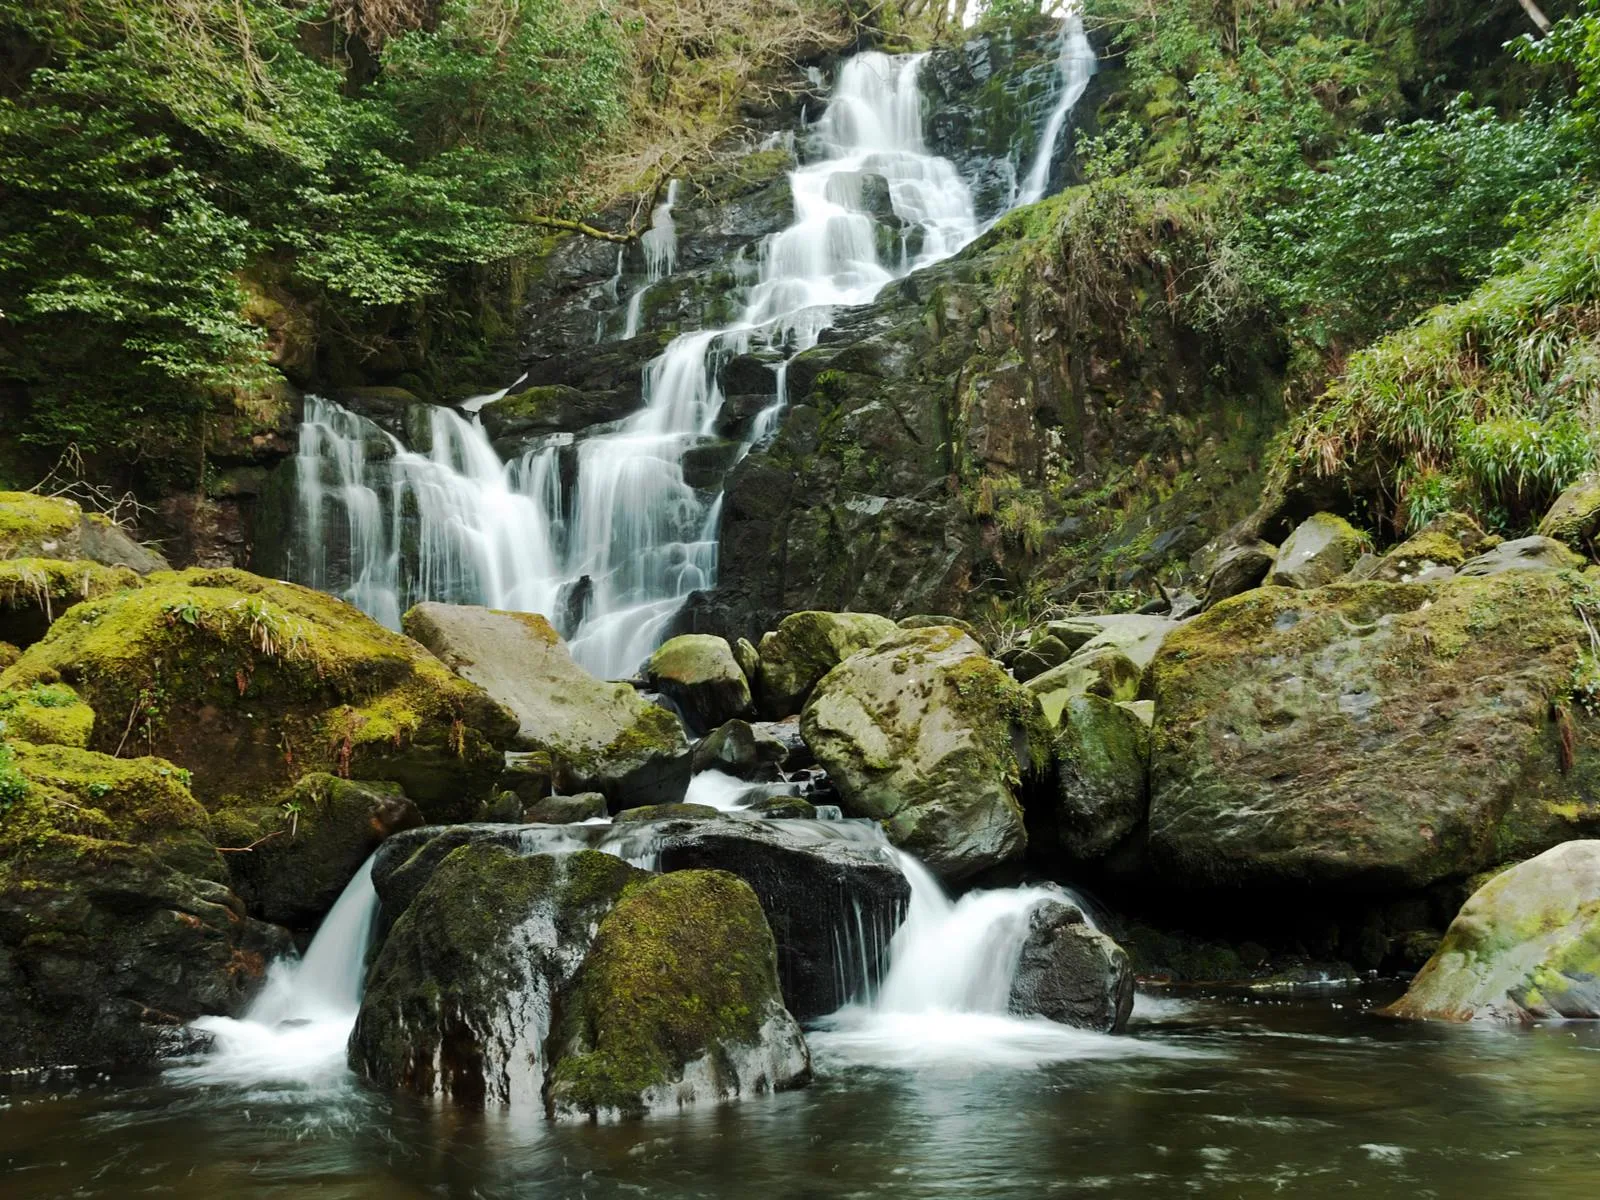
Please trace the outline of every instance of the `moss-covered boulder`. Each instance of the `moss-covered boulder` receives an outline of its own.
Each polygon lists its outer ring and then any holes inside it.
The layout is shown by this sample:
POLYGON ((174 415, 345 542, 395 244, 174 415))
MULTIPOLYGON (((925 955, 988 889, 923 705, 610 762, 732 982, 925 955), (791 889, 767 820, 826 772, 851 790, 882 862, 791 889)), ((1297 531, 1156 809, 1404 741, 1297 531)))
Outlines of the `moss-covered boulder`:
POLYGON ((20 658, 21 652, 20 648, 11 642, 0 641, 0 672, 10 666, 20 658))
POLYGON ((1134 998, 1134 976, 1127 953, 1111 939, 1090 925, 1076 906, 1061 900, 1044 899, 1029 914, 1028 930, 1012 979, 1007 1007, 1017 1015, 1038 1015, 1063 1024, 1109 1033, 1122 1033, 1130 1017, 1134 998))
POLYGON ((1135 713, 1098 695, 1080 695, 1066 701, 1055 743, 1055 788, 1052 804, 1036 806, 1061 851, 1075 861, 1088 862, 1104 857, 1144 823, 1148 809, 1149 731, 1135 713))
POLYGON ((685 634, 670 639, 653 653, 645 669, 645 678, 680 709, 692 733, 703 734, 731 719, 753 716, 753 707, 749 683, 726 639, 709 634, 685 634))
POLYGON ((758 648, 761 659, 759 701, 763 716, 776 720, 799 713, 817 682, 840 661, 894 633, 897 628, 893 620, 867 613, 842 613, 807 611, 792 614, 779 623, 777 629, 763 635, 758 648))
POLYGON ((212 845, 208 815, 188 791, 184 770, 158 758, 118 758, 78 748, 0 741, 0 1069, 148 1062, 178 1041, 183 1023, 205 1014, 237 1014, 261 981, 269 958, 290 948, 285 932, 249 919, 242 901, 229 890, 227 869, 212 845))
POLYGON ((41 639, 55 619, 76 603, 141 585, 142 577, 126 566, 105 566, 94 562, 36 558, 0 559, 0 638, 19 647, 28 646, 41 639))
POLYGON ((1600 1018, 1600 840, 1566 842, 1494 876, 1470 897, 1447 931, 1442 943, 1413 981, 1405 995, 1385 1011, 1391 1016, 1462 1021, 1480 1019, 1515 1021, 1600 1018))
POLYGON ((1591 639, 1578 610, 1596 604, 1588 583, 1574 574, 1517 571, 1434 584, 1345 583, 1303 592, 1268 587, 1227 601, 1175 632, 1152 667, 1146 684, 1155 702, 1148 843, 1165 880, 1189 886, 1315 886, 1370 891, 1408 891, 1476 871, 1600 827, 1599 727, 1571 692, 1591 639))
POLYGON ((1054 727, 1062 722, 1065 705, 1075 696, 1094 695, 1112 701, 1131 701, 1139 695, 1143 672, 1125 653, 1110 644, 1089 648, 1053 669, 1026 681, 1028 689, 1038 696, 1046 720, 1054 727))
POLYGON ((552 1043, 554 1063, 549 1079, 548 1108, 556 1119, 611 1119, 643 1116, 652 1111, 796 1087, 810 1080, 810 1058, 799 1026, 784 1007, 779 989, 773 938, 755 893, 738 877, 719 871, 685 871, 654 878, 630 890, 601 922, 594 945, 562 1007, 561 1019, 552 1043))
POLYGON ((1071 649, 1074 657, 1086 655, 1103 648, 1117 649, 1142 670, 1148 666, 1168 636, 1180 624, 1176 619, 1161 615, 1130 613, 1126 614, 1095 614, 1050 621, 1046 627, 1052 635, 1064 641, 1071 649))
POLYGON ((1367 538, 1342 518, 1330 513, 1316 513, 1297 526, 1279 548, 1273 568, 1266 581, 1276 586, 1304 589, 1315 588, 1339 579, 1353 567, 1367 545, 1367 538))
POLYGON ((326 913, 365 860, 390 834, 423 824, 422 814, 397 784, 348 780, 319 772, 304 777, 278 796, 276 805, 226 807, 213 814, 212 827, 219 847, 225 847, 233 886, 254 917, 294 928, 311 928, 326 913))
POLYGON ((93 735, 95 714, 78 696, 73 689, 63 684, 35 684, 27 688, 0 691, 0 738, 8 737, 40 745, 58 745, 87 748, 93 735))
POLYGON ((1600 530, 1600 475, 1588 474, 1567 487, 1556 499, 1541 521, 1536 531, 1539 535, 1560 541, 1572 549, 1593 558, 1595 554, 1595 539, 1600 530))
POLYGON ((1428 572, 1443 568, 1458 569, 1470 558, 1496 545, 1499 539, 1489 536, 1468 514, 1446 513, 1435 518, 1403 542, 1387 551, 1373 566, 1370 577, 1386 582, 1411 582, 1428 572))
POLYGON ((1021 802, 1023 786, 1042 774, 1050 756, 1050 734, 1036 697, 956 628, 901 631, 839 664, 822 679, 801 715, 801 729, 807 743, 838 788, 847 814, 881 820, 891 841, 922 858, 944 880, 959 880, 1022 855, 1027 845, 1021 802))
POLYGON ((478 686, 513 712, 519 724, 517 743, 525 749, 546 751, 552 758, 555 786, 565 791, 600 791, 614 808, 681 800, 691 768, 689 746, 679 719, 665 709, 643 699, 628 684, 601 682, 575 663, 553 626, 540 615, 502 612, 479 607, 426 603, 413 607, 404 617, 404 629, 458 674, 478 686))
POLYGON ((372 967, 349 1049, 351 1068, 382 1087, 448 1100, 464 1107, 504 1106, 538 1113, 547 1067, 546 1042, 558 996, 576 972, 603 917, 628 886, 645 874, 614 857, 587 850, 566 856, 524 855, 500 845, 480 842, 456 846, 437 865, 415 899, 389 928, 372 967))
POLYGON ((140 573, 166 569, 167 564, 160 556, 136 543, 124 530, 102 515, 84 513, 78 502, 62 497, 48 497, 22 492, 0 492, 0 559, 35 558, 58 560, 84 560, 109 566, 124 566, 140 573))
POLYGON ((1464 576, 1484 577, 1508 571, 1542 570, 1547 571, 1573 570, 1584 566, 1584 559, 1557 540, 1540 536, 1534 536, 1501 543, 1463 563, 1457 570, 1464 576))
POLYGON ((608 806, 603 793, 587 792, 570 795, 549 796, 523 809, 523 821, 530 823, 564 824, 588 821, 606 817, 608 813, 608 806))
POLYGON ((193 773, 195 794, 212 807, 268 799, 308 770, 399 783, 432 819, 466 818, 492 785, 515 727, 513 718, 479 689, 455 676, 420 646, 329 595, 236 570, 195 570, 151 576, 145 586, 77 604, 0 676, 0 692, 59 682, 70 684, 97 715, 89 747, 106 752, 146 752, 168 756, 193 773))

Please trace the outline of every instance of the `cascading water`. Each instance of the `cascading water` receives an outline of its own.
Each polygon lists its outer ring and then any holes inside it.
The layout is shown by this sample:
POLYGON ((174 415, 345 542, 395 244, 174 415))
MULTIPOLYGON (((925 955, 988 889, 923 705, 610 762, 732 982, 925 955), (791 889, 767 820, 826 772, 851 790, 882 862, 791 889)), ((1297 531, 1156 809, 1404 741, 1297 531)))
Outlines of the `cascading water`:
MULTIPOLYGON (((869 303, 888 282, 956 253, 981 231, 970 191, 952 163, 927 151, 922 135, 921 57, 864 52, 843 64, 826 112, 807 134, 811 161, 790 174, 794 222, 761 242, 738 320, 721 329, 683 333, 643 371, 641 410, 618 423, 549 439, 510 463, 502 463, 478 424, 442 407, 429 413, 425 448, 411 449, 370 422, 316 397, 308 402, 299 455, 298 536, 286 572, 306 583, 339 593, 392 627, 411 603, 431 599, 545 613, 561 626, 578 661, 601 677, 629 674, 655 648, 689 593, 715 585, 721 502, 685 481, 684 454, 712 437, 723 399, 717 375, 729 358, 757 349, 776 353, 772 402, 756 416, 738 457, 774 430, 784 408, 787 359, 814 344, 840 308, 869 303), (576 461, 575 477, 563 483, 563 451, 576 461)), ((1060 130, 1093 65, 1080 23, 1071 17, 1064 28, 1061 90, 1020 199, 1042 193, 1060 130)), ((676 265, 675 184, 670 187, 641 243, 648 277, 629 297, 623 335, 638 333, 645 292, 676 265)))
POLYGON ((194 1064, 175 1068, 168 1074, 175 1079, 202 1083, 328 1085, 346 1077, 345 1048, 360 1005, 367 949, 379 903, 371 878, 373 861, 370 857, 348 884, 323 921, 303 958, 272 963, 265 987, 242 1018, 205 1017, 194 1022, 192 1027, 212 1036, 212 1052, 194 1064))
POLYGON ((1056 146, 1071 112, 1083 94, 1096 70, 1097 60, 1078 12, 1065 15, 1057 67, 1058 93, 1055 105, 1041 135, 1032 164, 1019 189, 1013 205, 1020 206, 1035 203, 1045 195, 1055 157, 1056 146))

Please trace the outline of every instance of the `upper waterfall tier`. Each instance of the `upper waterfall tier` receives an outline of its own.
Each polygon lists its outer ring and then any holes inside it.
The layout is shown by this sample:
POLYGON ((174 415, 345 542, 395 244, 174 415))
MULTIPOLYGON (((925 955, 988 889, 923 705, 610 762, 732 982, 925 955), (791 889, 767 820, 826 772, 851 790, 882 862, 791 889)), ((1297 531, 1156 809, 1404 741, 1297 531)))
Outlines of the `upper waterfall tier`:
MULTIPOLYGON (((578 661, 602 677, 627 675, 662 640, 687 596, 717 583, 721 475, 777 424, 784 402, 785 362, 814 344, 840 311, 871 302, 889 282, 957 253, 984 229, 972 188, 953 162, 927 148, 922 78, 926 57, 863 52, 842 64, 821 118, 799 130, 800 163, 786 174, 788 224, 737 248, 716 267, 721 290, 706 307, 715 324, 693 329, 693 318, 629 379, 598 388, 569 368, 560 387, 541 384, 471 401, 464 410, 484 409, 484 423, 440 407, 410 421, 405 440, 326 400, 309 402, 298 461, 296 531, 286 571, 307 583, 339 592, 391 626, 410 604, 429 598, 546 613, 569 640, 578 661), (505 461, 490 438, 514 410, 534 433, 505 461), (550 434, 545 408, 563 404, 583 415, 550 434), (736 420, 727 412, 730 393, 738 397, 736 420), (631 386, 640 406, 627 411, 631 386)), ((680 228, 688 201, 675 183, 658 204, 639 251, 646 269, 624 297, 626 254, 604 286, 611 309, 600 313, 587 354, 603 361, 615 331, 629 348, 649 342, 655 294, 676 287, 680 228)), ((1059 56, 1037 163, 1026 172, 1028 188, 1046 177, 1062 120, 1081 89, 1082 62, 1064 49, 1059 56)))

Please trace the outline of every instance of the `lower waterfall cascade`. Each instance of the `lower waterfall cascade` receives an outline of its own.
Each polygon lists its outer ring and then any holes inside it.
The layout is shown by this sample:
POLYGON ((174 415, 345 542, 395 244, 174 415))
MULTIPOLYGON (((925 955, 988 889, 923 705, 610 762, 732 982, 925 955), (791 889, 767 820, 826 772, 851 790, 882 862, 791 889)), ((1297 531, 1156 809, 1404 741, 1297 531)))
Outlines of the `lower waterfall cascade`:
MULTIPOLYGON (((663 638, 688 595, 716 586, 721 499, 685 482, 684 454, 712 433, 723 402, 718 370, 732 357, 758 350, 775 354, 771 402, 752 422, 738 456, 773 432, 785 406, 787 360, 813 345, 841 310, 869 303, 887 283, 956 254, 983 231, 970 187, 950 161, 927 150, 919 76, 926 56, 862 51, 842 63, 821 117, 802 134, 810 151, 789 177, 794 220, 733 266, 748 281, 736 289, 740 313, 727 327, 681 332, 643 371, 641 409, 617 422, 548 438, 503 463, 473 414, 517 385, 452 409, 434 405, 414 449, 366 419, 320 397, 308 397, 297 462, 296 528, 285 571, 298 582, 336 592, 392 628, 416 601, 436 600, 542 613, 557 621, 578 662, 603 679, 630 675, 663 638), (873 217, 861 182, 872 175, 886 180, 896 233, 873 217), (577 469, 563 482, 562 454, 575 455, 577 469)), ((1046 189, 1062 131, 1093 70, 1094 58, 1078 16, 1063 19, 1052 106, 1012 206, 1037 201, 1046 189)), ((639 333, 643 297, 676 266, 676 183, 670 185, 641 244, 647 276, 626 302, 621 335, 639 333)))

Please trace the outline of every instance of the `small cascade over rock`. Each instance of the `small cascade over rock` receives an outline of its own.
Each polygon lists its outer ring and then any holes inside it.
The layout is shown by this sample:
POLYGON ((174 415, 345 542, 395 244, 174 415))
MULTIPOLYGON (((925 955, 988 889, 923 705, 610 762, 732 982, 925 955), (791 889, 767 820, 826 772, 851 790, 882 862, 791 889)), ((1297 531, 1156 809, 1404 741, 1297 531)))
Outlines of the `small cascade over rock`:
MULTIPOLYGON (((775 430, 784 409, 787 361, 814 344, 840 311, 868 303, 891 281, 955 254, 982 232, 971 190, 953 163, 926 148, 920 78, 924 57, 862 52, 841 65, 825 113, 801 138, 802 164, 788 176, 792 222, 727 261, 730 292, 713 310, 736 314, 724 326, 681 331, 639 374, 637 411, 614 420, 581 387, 549 386, 482 400, 485 410, 571 403, 580 420, 566 421, 505 461, 472 415, 441 408, 405 415, 406 441, 325 399, 310 398, 300 440, 295 525, 282 570, 297 580, 342 595, 393 628, 416 601, 438 600, 544 613, 568 636, 577 662, 604 678, 631 673, 663 639, 686 598, 717 583, 721 472, 775 430), (761 366, 741 374, 742 433, 720 428, 725 372, 736 360, 761 366)), ((649 323, 645 294, 675 272, 680 185, 672 183, 640 243, 646 278, 629 295, 620 322, 599 321, 633 345, 649 323)), ((1093 56, 1074 17, 1063 42, 1061 91, 1020 198, 1042 195, 1060 128, 1088 78, 1093 56)))

